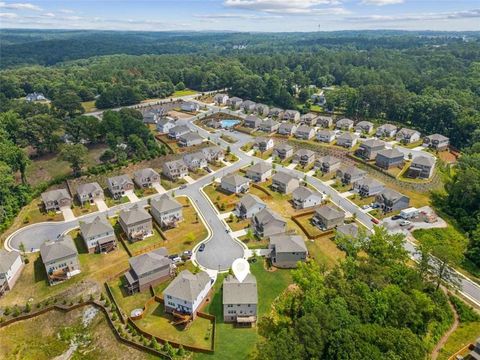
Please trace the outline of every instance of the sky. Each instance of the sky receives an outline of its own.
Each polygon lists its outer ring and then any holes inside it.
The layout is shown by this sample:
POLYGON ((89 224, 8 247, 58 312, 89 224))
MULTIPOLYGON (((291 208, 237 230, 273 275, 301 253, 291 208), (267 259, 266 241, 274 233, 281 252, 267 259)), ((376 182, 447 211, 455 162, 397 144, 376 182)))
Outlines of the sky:
POLYGON ((297 32, 347 30, 384 29, 460 31, 480 30, 480 0, 286 0, 132 0, 128 1, 110 0, 41 0, 21 1, 0 1, 0 28, 82 29, 120 30, 171 31, 210 31, 215 30, 269 32, 297 32))

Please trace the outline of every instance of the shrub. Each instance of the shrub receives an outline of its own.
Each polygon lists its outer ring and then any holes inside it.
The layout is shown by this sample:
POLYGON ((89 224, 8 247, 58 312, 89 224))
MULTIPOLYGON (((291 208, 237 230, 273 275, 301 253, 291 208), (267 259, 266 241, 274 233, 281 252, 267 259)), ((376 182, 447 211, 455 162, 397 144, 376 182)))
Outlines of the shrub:
POLYGON ((8 306, 6 307, 5 307, 4 311, 4 315, 8 316, 11 312, 11 310, 8 306))
POLYGON ((459 316, 460 323, 461 322, 467 323, 470 322, 480 321, 480 315, 470 306, 465 303, 460 299, 455 296, 449 296, 449 297, 455 308, 459 316))
POLYGON ((20 311, 18 307, 16 305, 13 310, 13 315, 14 317, 18 317, 20 315, 20 311))
POLYGON ((25 306, 24 311, 25 313, 29 313, 31 310, 31 305, 28 301, 25 306))

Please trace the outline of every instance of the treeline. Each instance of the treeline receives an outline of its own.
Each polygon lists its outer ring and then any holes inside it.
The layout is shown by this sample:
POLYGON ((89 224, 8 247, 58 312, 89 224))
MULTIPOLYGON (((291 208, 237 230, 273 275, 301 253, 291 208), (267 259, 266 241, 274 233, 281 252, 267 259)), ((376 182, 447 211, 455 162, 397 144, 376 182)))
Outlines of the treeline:
POLYGON ((403 234, 389 235, 385 229, 376 228, 374 234, 366 241, 350 239, 356 251, 350 251, 345 259, 331 271, 326 271, 313 261, 301 265, 293 273, 295 286, 288 289, 276 302, 273 307, 274 311, 260 320, 259 331, 264 338, 257 346, 257 358, 269 360, 322 359, 379 359, 418 360, 427 358, 434 345, 449 327, 453 319, 445 295, 422 276, 422 272, 407 264, 408 257, 403 247, 403 234))
POLYGON ((378 48, 360 51, 346 46, 308 48, 297 45, 299 51, 274 52, 272 48, 259 51, 229 53, 225 55, 200 53, 196 55, 148 55, 138 56, 116 55, 76 61, 52 67, 33 66, 0 72, 0 95, 10 99, 17 98, 33 91, 43 92, 68 114, 81 112, 80 101, 95 100, 99 109, 132 104, 148 98, 169 96, 180 84, 199 91, 213 90, 228 87, 232 95, 286 108, 298 107, 301 111, 308 111, 307 99, 310 85, 319 87, 334 86, 335 90, 326 92, 328 109, 359 119, 394 122, 401 126, 415 127, 425 134, 438 132, 450 137, 453 144, 460 148, 471 146, 480 139, 480 47, 478 43, 453 41, 443 46, 420 46, 403 49, 380 47, 383 41, 380 37, 378 48))

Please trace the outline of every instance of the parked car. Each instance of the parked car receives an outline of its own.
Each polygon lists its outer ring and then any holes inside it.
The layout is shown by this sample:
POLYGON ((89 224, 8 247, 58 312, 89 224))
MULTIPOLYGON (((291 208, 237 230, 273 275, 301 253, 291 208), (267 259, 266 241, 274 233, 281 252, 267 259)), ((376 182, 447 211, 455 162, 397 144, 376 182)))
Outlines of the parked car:
POLYGON ((180 256, 177 255, 179 254, 171 254, 173 255, 169 255, 168 258, 172 260, 180 256))
POLYGON ((187 250, 183 252, 183 256, 189 259, 189 257, 190 259, 192 255, 192 251, 191 250, 187 250))
POLYGON ((366 210, 370 208, 370 206, 368 205, 363 205, 360 207, 364 210, 366 210))
POLYGON ((372 218, 371 221, 375 224, 379 224, 380 222, 378 219, 374 218, 372 218))
POLYGON ((205 168, 208 173, 211 173, 213 171, 208 167, 205 168))
POLYGON ((184 184, 180 186, 179 189, 185 189, 187 186, 188 185, 184 184))
POLYGON ((201 244, 199 248, 199 252, 203 252, 205 248, 205 244, 201 244))
POLYGON ((397 220, 402 218, 401 217, 400 215, 395 215, 394 216, 393 215, 391 219, 393 220, 397 220))
POLYGON ((176 264, 181 263, 183 261, 181 257, 178 256, 172 259, 172 261, 176 264))
POLYGON ((411 224, 411 222, 407 220, 404 220, 400 222, 400 226, 407 226, 411 224))

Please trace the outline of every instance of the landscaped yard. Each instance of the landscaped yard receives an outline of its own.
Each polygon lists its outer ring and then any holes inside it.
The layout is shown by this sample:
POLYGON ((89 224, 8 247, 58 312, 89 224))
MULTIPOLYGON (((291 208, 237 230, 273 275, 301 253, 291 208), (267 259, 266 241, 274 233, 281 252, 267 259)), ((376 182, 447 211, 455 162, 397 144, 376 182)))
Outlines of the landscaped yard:
POLYGON ((345 253, 337 247, 333 239, 334 235, 330 234, 323 237, 318 238, 312 241, 307 241, 307 248, 309 252, 310 257, 315 261, 321 265, 325 265, 329 268, 331 268, 337 264, 339 260, 345 258, 345 253))
POLYGON ((178 90, 174 92, 171 96, 174 97, 180 97, 184 96, 197 94, 198 92, 194 90, 189 89, 185 89, 183 90, 178 90))
POLYGON ((171 180, 166 177, 162 174, 161 175, 161 186, 168 190, 178 187, 184 184, 186 184, 186 182, 184 179, 180 178, 175 180, 171 180))
POLYGON ((124 196, 118 199, 114 199, 114 198, 110 196, 109 191, 105 192, 105 202, 108 207, 112 207, 121 204, 130 202, 127 196, 124 196))
POLYGON ((134 192, 139 198, 141 197, 145 197, 157 194, 158 193, 156 189, 152 187, 150 188, 136 188, 134 191, 134 192))
POLYGON ((375 196, 363 197, 357 194, 354 194, 347 198, 350 200, 358 206, 369 205, 375 201, 375 196))
POLYGON ((177 326, 172 325, 173 316, 165 313, 163 304, 154 302, 147 307, 145 314, 143 318, 135 322, 138 327, 147 332, 167 340, 201 348, 210 349, 212 341, 212 332, 213 324, 210 320, 198 317, 186 328, 183 325, 177 326))
POLYGON ((340 193, 342 193, 348 191, 352 189, 352 185, 350 184, 343 184, 342 182, 338 181, 337 181, 330 186, 335 189, 340 193))
MULTIPOLYGON (((232 325, 223 322, 222 292, 221 287, 224 275, 220 275, 215 284, 215 292, 211 302, 207 307, 205 311, 216 316, 216 329, 217 333, 216 340, 216 350, 214 354, 205 354, 195 353, 193 358, 202 360, 207 359, 235 360, 240 359, 247 359, 254 349, 259 337, 257 333, 257 328, 237 328, 232 325)), ((290 270, 277 270, 270 272, 265 270, 262 259, 258 259, 258 262, 250 264, 251 272, 257 278, 258 297, 259 301, 258 306, 258 316, 261 317, 269 313, 273 302, 288 286, 292 281, 290 270)))
POLYGON ((249 249, 263 249, 268 248, 269 242, 270 241, 266 238, 259 238, 252 233, 251 237, 248 236, 248 234, 240 237, 238 238, 247 245, 249 249))
POLYGON ((133 256, 138 255, 141 253, 150 251, 158 247, 164 246, 165 242, 158 231, 153 227, 153 235, 149 236, 142 240, 134 242, 131 242, 124 237, 126 244, 133 256))
POLYGON ((123 311, 126 316, 130 316, 131 311, 139 308, 143 308, 148 300, 152 297, 152 294, 148 291, 141 292, 130 295, 124 290, 123 284, 124 278, 122 276, 118 278, 109 282, 108 284, 116 301, 118 305, 123 311))
POLYGON ((225 192, 220 188, 220 184, 214 183, 204 186, 203 190, 205 193, 215 205, 219 211, 226 212, 232 211, 235 207, 236 203, 241 199, 241 196, 234 194, 229 194, 225 192))
POLYGON ((233 215, 233 218, 231 222, 229 218, 226 219, 227 224, 228 224, 232 231, 236 231, 244 229, 248 227, 250 223, 250 220, 248 219, 240 219, 233 215))
POLYGON ((98 209, 97 205, 88 203, 89 202, 85 203, 82 207, 79 202, 74 202, 76 203, 72 210, 75 216, 77 217, 98 211, 98 209))
POLYGON ((379 220, 381 220, 385 218, 397 215, 400 213, 400 210, 394 211, 388 213, 384 213, 381 209, 375 209, 368 212, 368 213, 374 217, 379 220))
MULTIPOLYGON (((480 322, 469 322, 467 323, 460 323, 459 327, 458 327, 448 339, 446 343, 439 353, 438 360, 446 360, 455 353, 464 347, 469 344, 474 344, 480 333, 480 322)), ((469 351, 463 353, 464 357, 469 351)))
POLYGON ((21 217, 23 214, 23 226, 24 226, 40 222, 51 221, 62 221, 64 220, 63 216, 61 212, 48 212, 50 213, 45 212, 43 202, 39 199, 34 200, 28 205, 23 209, 20 215, 21 217))

